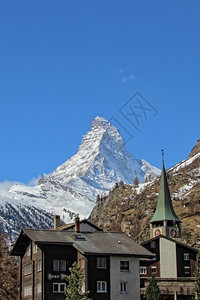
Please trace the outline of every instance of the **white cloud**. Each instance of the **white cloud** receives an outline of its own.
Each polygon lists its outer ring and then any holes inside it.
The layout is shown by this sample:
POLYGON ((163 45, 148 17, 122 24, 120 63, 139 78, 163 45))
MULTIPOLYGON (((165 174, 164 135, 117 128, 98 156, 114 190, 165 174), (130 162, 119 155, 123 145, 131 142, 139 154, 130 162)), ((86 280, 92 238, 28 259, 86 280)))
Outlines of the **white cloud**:
POLYGON ((5 190, 9 190, 10 187, 16 184, 20 184, 24 185, 24 183, 19 182, 15 181, 11 181, 5 180, 4 182, 0 182, 0 189, 5 190))
POLYGON ((27 184, 27 185, 32 187, 37 185, 39 180, 41 177, 41 175, 36 176, 38 177, 33 177, 27 184))
POLYGON ((34 177, 30 180, 29 181, 27 184, 23 183, 24 182, 12 181, 6 180, 2 182, 0 182, 0 189, 3 190, 9 190, 9 188, 16 184, 21 185, 27 185, 32 187, 37 185, 39 180, 42 177, 39 175, 36 177, 34 177))
POLYGON ((134 81, 136 79, 134 75, 133 74, 129 74, 131 75, 125 76, 122 78, 122 82, 125 83, 129 81, 134 81))

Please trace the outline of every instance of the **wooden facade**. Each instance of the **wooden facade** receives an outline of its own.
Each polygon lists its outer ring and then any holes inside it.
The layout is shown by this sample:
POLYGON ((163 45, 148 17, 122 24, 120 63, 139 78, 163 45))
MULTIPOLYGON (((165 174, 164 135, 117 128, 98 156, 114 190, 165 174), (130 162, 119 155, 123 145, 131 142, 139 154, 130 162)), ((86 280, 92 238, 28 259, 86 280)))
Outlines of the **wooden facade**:
POLYGON ((45 299, 52 300, 58 300, 65 299, 63 287, 64 289, 66 286, 66 280, 63 278, 70 273, 68 269, 77 258, 77 252, 72 246, 58 245, 41 245, 39 246, 31 242, 21 260, 21 267, 20 265, 22 275, 21 278, 21 292, 20 299, 30 299, 41 300, 45 299))
POLYGON ((108 256, 104 256, 99 255, 95 256, 88 256, 88 290, 92 292, 90 292, 90 296, 92 299, 99 300, 110 300, 110 257, 108 256), (98 292, 97 287, 97 282, 105 282, 106 284, 106 292, 98 292), (100 259, 104 261, 105 261, 105 265, 102 267, 98 267, 98 265, 97 261, 100 260, 100 259))

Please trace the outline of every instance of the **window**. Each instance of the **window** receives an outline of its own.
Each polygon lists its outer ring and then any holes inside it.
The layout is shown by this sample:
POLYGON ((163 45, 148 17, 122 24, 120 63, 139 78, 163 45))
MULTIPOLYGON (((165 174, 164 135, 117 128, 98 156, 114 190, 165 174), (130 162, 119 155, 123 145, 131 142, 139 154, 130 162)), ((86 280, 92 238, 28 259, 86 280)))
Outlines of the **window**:
POLYGON ((128 293, 128 283, 126 282, 121 282, 120 285, 120 293, 124 294, 128 293))
POLYGON ((53 271, 66 271, 66 260, 53 260, 53 271))
POLYGON ((184 253, 184 259, 185 261, 189 261, 189 253, 184 253))
POLYGON ((66 271, 66 260, 60 260, 59 263, 59 270, 62 271, 66 271))
POLYGON ((37 293, 41 293, 42 291, 42 287, 41 283, 38 283, 37 286, 37 293))
POLYGON ((59 271, 59 260, 53 260, 53 271, 59 271))
POLYGON ((42 260, 39 260, 37 263, 37 269, 38 273, 40 271, 42 271, 42 260))
POLYGON ((27 256, 30 256, 31 254, 31 245, 29 245, 27 249, 27 256))
POLYGON ((105 281, 97 281, 97 292, 99 292, 106 293, 107 291, 107 282, 105 281))
POLYGON ((86 292, 85 283, 84 281, 81 289, 82 293, 85 293, 86 292))
POLYGON ((24 269, 24 275, 28 275, 32 273, 32 264, 29 264, 25 266, 24 269))
POLYGON ((123 271, 129 271, 129 261, 120 261, 120 270, 123 271))
POLYGON ((156 242, 154 241, 152 241, 150 245, 151 248, 156 248, 156 242))
POLYGON ((139 273, 142 275, 147 274, 147 270, 145 266, 144 267, 140 267, 139 269, 139 273))
POLYGON ((38 247, 35 243, 33 246, 33 253, 37 253, 38 251, 38 247))
POLYGON ((152 266, 151 268, 152 274, 156 274, 157 272, 157 270, 156 266, 152 266))
POLYGON ((97 268, 106 269, 106 258, 104 257, 97 257, 97 268))
POLYGON ((66 284, 64 283, 53 283, 53 293, 64 293, 65 292, 66 284))
POLYGON ((184 266, 184 274, 186 275, 190 275, 190 267, 188 266, 184 266))
POLYGON ((24 297, 27 296, 32 295, 32 286, 25 286, 24 289, 24 297))

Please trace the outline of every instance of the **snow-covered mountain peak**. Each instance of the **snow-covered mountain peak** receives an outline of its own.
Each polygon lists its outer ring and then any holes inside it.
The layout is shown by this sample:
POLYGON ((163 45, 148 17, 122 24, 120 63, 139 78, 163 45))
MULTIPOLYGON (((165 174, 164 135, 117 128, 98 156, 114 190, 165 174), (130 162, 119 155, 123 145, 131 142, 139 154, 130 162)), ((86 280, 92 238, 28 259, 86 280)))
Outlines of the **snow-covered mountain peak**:
POLYGON ((57 168, 49 175, 44 174, 35 187, 29 187, 21 185, 16 185, 10 188, 6 195, 2 193, 2 200, 0 192, 0 201, 9 201, 13 204, 12 209, 22 209, 24 205, 45 210, 49 213, 60 214, 62 219, 66 222, 70 222, 72 217, 76 214, 79 214, 81 218, 88 217, 95 204, 97 195, 101 195, 109 192, 115 185, 121 181, 128 184, 132 184, 136 176, 140 182, 144 181, 145 177, 150 174, 153 178, 160 174, 160 170, 153 167, 145 161, 136 158, 126 150, 123 140, 118 130, 108 121, 101 117, 96 117, 93 121, 89 132, 84 135, 80 146, 77 153, 57 168), (20 205, 18 208, 14 205, 20 205))
POLYGON ((124 142, 119 132, 116 127, 113 126, 109 121, 102 117, 97 116, 92 122, 91 127, 91 131, 96 132, 104 130, 104 133, 106 133, 111 137, 117 141, 119 143, 123 145, 124 145, 124 142))

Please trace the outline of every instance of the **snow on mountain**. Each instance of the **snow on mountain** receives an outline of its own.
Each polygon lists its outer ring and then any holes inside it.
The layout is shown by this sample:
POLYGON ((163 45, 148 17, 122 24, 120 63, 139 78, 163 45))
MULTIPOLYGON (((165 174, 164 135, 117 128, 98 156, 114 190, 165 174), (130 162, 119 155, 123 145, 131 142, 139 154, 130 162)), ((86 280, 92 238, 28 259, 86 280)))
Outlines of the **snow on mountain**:
MULTIPOLYGON (((90 213, 95 204, 96 198, 98 194, 106 193, 118 182, 122 180, 126 183, 132 184, 136 176, 141 183, 148 176, 155 177, 160 174, 160 170, 152 166, 144 160, 137 159, 130 153, 125 148, 124 142, 117 129, 113 126, 105 119, 97 116, 92 122, 91 129, 87 134, 83 136, 82 142, 77 153, 72 157, 61 165, 53 172, 49 175, 44 174, 35 187, 31 187, 22 185, 14 185, 7 191, 0 191, 0 221, 5 225, 11 217, 6 216, 5 209, 6 205, 10 205, 13 209, 19 213, 18 217, 21 218, 20 211, 21 207, 31 208, 38 211, 39 209, 49 221, 42 225, 48 226, 53 214, 60 214, 64 222, 70 222, 75 214, 79 214, 81 218, 89 216, 90 213)), ((35 226, 34 216, 32 222, 23 225, 30 227, 35 226)), ((14 230, 14 223, 9 225, 10 230, 14 230)))

